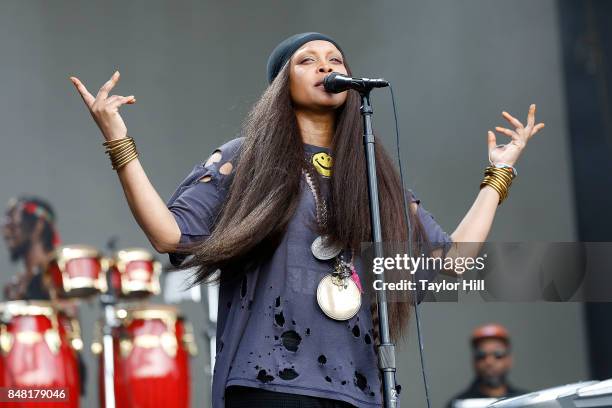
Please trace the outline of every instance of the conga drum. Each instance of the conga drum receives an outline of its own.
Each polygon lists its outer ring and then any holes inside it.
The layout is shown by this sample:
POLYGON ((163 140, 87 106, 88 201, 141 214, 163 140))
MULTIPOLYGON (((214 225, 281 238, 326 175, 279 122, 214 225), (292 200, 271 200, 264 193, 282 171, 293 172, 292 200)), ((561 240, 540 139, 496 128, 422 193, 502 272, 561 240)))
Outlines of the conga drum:
MULTIPOLYGON (((194 355, 197 351, 191 327, 179 314, 177 308, 164 305, 148 305, 116 310, 117 316, 121 322, 120 326, 113 330, 115 373, 114 383, 116 408, 138 407, 143 408, 155 407, 184 408, 189 407, 190 389, 189 354, 194 355)), ((100 397, 101 407, 104 407, 103 361, 102 354, 100 354, 100 397)), ((96 344, 95 351, 102 353, 102 348, 96 344)))
POLYGON ((30 397, 15 402, 3 403, 2 406, 26 407, 37 407, 42 405, 50 407, 79 407, 79 398, 80 382, 75 351, 71 348, 68 335, 56 311, 49 302, 37 301, 13 301, 0 304, 0 350, 1 382, 3 387, 45 390, 46 398, 49 398, 48 390, 64 389, 68 395, 65 402, 43 402, 42 395, 35 401, 30 397))
POLYGON ((129 248, 117 251, 109 262, 109 270, 111 274, 111 283, 116 295, 120 298, 143 298, 152 295, 156 295, 160 293, 160 284, 159 277, 161 273, 161 263, 155 259, 154 255, 145 249, 139 248, 129 248))
MULTIPOLYGON (((71 350, 75 357, 76 364, 75 368, 80 387, 84 387, 84 381, 86 381, 85 373, 80 370, 86 369, 82 364, 82 357, 81 353, 84 345, 81 334, 81 328, 78 315, 77 306, 73 299, 61 301, 54 305, 58 314, 58 321, 59 325, 63 326, 71 350)), ((82 388, 79 388, 79 393, 83 394, 82 388)))
POLYGON ((107 288, 105 272, 107 268, 107 263, 106 259, 102 257, 99 251, 93 247, 85 245, 72 245, 60 247, 56 250, 54 258, 50 264, 47 273, 50 279, 52 287, 60 298, 77 298, 88 297, 106 291, 107 288))

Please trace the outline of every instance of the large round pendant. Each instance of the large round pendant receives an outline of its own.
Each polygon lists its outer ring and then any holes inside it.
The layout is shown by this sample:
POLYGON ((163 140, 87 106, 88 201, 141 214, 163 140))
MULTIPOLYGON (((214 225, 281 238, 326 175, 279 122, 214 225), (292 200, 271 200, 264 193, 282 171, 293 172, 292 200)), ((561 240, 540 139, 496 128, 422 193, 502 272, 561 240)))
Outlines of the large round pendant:
POLYGON ((327 236, 319 236, 311 243, 311 250, 314 256, 318 259, 323 261, 331 259, 339 255, 342 250, 342 247, 338 245, 331 245, 327 236))
POLYGON ((338 278, 331 274, 327 274, 320 281, 317 288, 317 301, 319 306, 325 315, 335 320, 347 320, 356 315, 360 308, 361 304, 361 294, 359 289, 353 280, 349 278, 343 279, 338 278))

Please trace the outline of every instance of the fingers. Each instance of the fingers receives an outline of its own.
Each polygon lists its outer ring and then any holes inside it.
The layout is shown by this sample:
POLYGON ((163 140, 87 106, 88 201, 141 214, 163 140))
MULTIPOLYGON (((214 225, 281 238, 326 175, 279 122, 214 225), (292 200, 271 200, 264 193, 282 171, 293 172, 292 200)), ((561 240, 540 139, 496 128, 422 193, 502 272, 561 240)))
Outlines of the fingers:
POLYGON ((531 104, 529 110, 527 120, 527 127, 533 127, 535 123, 535 118, 536 106, 535 104, 531 104))
POLYGON ((111 77, 100 89, 97 95, 96 96, 96 100, 103 100, 107 98, 109 93, 113 88, 115 86, 119 79, 120 75, 119 71, 115 71, 115 72, 111 77))
POLYGON ((509 129, 497 126, 496 128, 495 126, 495 130, 503 134, 512 138, 518 137, 518 135, 513 131, 509 129))
POLYGON ((91 108, 95 100, 95 97, 90 93, 89 92, 84 85, 78 78, 74 77, 70 77, 71 82, 74 84, 77 90, 81 96, 88 108, 91 108))
POLYGON ((106 99, 106 105, 113 103, 114 103, 119 100, 121 103, 125 103, 128 100, 132 100, 132 98, 135 102, 135 98, 134 95, 127 96, 113 95, 106 99))
POLYGON ((536 125, 535 125, 530 135, 531 136, 535 135, 538 131, 545 127, 545 125, 544 123, 540 123, 536 125))
POLYGON ((132 104, 136 102, 135 95, 125 96, 114 95, 107 99, 107 107, 112 108, 117 108, 124 104, 132 104))
POLYGON ((113 95, 105 99, 105 105, 108 105, 112 103, 118 99, 118 98, 122 98, 122 96, 117 95, 113 95))
POLYGON ((503 117, 511 124, 518 129, 520 129, 524 127, 522 123, 505 111, 503 111, 502 114, 503 117))
POLYGON ((487 141, 489 154, 497 145, 496 141, 496 137, 494 133, 490 130, 488 132, 488 136, 487 141))

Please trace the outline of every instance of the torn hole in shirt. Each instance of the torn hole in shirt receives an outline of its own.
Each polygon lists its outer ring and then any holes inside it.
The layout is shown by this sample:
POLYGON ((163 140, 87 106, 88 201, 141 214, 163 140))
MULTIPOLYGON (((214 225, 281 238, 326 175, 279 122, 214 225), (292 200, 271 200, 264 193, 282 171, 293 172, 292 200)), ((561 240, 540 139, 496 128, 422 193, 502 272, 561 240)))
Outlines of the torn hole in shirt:
POLYGON ((233 168, 231 162, 226 162, 219 168, 219 172, 224 175, 226 175, 230 174, 233 168))
POLYGON ((212 180, 212 176, 210 175, 206 175, 204 176, 198 180, 200 181, 198 182, 210 182, 212 180))
POLYGON ((222 152, 218 149, 213 152, 213 153, 208 159, 205 164, 205 166, 209 166, 212 164, 220 161, 222 157, 222 152))

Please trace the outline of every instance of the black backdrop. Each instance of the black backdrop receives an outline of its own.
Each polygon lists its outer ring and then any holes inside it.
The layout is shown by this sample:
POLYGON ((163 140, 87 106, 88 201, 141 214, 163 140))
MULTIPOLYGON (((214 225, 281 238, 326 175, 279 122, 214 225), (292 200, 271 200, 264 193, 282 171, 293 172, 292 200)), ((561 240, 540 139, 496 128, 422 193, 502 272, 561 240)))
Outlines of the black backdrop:
MULTIPOLYGON (((584 1, 560 0, 560 20, 568 107, 571 150, 573 165, 579 240, 600 242, 612 240, 612 103, 611 99, 612 59, 612 26, 609 21, 612 14, 612 2, 604 0, 588 0, 584 1)), ((587 303, 585 308, 587 327, 591 375, 596 379, 612 378, 612 303, 587 303)))

